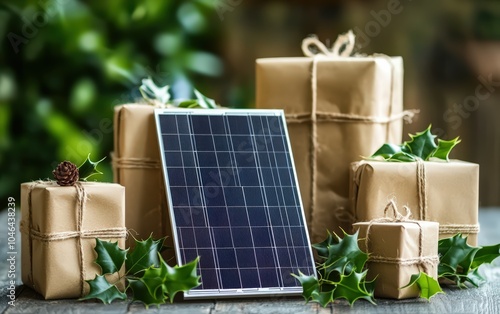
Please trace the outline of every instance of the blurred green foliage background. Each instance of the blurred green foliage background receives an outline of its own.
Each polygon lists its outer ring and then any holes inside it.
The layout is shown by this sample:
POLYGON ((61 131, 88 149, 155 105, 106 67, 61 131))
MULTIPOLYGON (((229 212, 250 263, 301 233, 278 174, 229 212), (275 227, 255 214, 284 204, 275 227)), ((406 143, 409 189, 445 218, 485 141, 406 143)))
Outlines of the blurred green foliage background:
MULTIPOLYGON (((221 24, 214 12, 214 0, 176 0, 166 1, 150 0, 124 1, 116 0, 94 1, 58 0, 2 0, 0 4, 0 37, 2 41, 0 55, 0 198, 19 195, 19 183, 53 176, 51 172, 60 160, 70 160, 78 164, 84 161, 88 153, 92 153, 93 161, 109 155, 113 145, 112 119, 114 105, 130 102, 140 96, 137 89, 142 78, 150 76, 159 84, 173 84, 173 94, 179 98, 189 98, 192 84, 209 96, 209 81, 222 73, 222 63, 213 47, 217 47, 217 35, 221 24)), ((113 181, 109 156, 100 168, 104 175, 96 176, 96 180, 113 181)))

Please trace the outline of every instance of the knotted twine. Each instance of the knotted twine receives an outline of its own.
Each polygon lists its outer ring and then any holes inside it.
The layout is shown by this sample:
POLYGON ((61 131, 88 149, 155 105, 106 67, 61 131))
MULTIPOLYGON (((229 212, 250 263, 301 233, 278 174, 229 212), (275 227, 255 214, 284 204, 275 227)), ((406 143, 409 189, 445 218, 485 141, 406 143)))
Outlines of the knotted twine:
POLYGON ((338 36, 331 49, 329 49, 316 37, 309 37, 304 39, 302 43, 302 50, 305 56, 312 58, 311 81, 311 92, 312 96, 311 109, 311 113, 286 114, 286 119, 287 123, 296 123, 311 122, 310 152, 311 156, 310 164, 312 185, 310 199, 310 207, 308 220, 311 221, 316 204, 317 186, 316 188, 317 174, 317 151, 319 147, 317 136, 317 122, 324 122, 355 123, 376 124, 386 124, 386 142, 389 142, 389 130, 391 122, 403 119, 407 122, 410 122, 418 110, 407 110, 396 114, 392 114, 394 89, 395 79, 394 66, 390 57, 378 53, 377 56, 385 58, 391 67, 392 79, 389 104, 388 117, 366 116, 336 112, 322 112, 317 110, 317 75, 318 61, 321 59, 333 59, 341 57, 349 57, 353 53, 355 42, 355 36, 351 29, 346 34, 342 34, 338 36), (311 48, 315 49, 314 53, 311 48))
POLYGON ((369 245, 370 230, 374 222, 375 223, 388 223, 392 222, 409 223, 414 223, 418 225, 419 229, 418 256, 419 257, 411 258, 389 257, 373 255, 368 256, 370 262, 394 264, 405 266, 409 266, 416 265, 428 274, 428 265, 437 265, 439 262, 439 258, 437 255, 429 256, 423 256, 423 236, 422 227, 419 221, 410 219, 411 215, 411 212, 408 206, 403 206, 407 214, 402 215, 398 210, 394 199, 391 199, 384 209, 384 217, 371 220, 366 231, 365 246, 368 254, 370 252, 369 245), (391 208, 394 218, 388 217, 388 212, 391 208))
POLYGON ((54 181, 43 181, 39 180, 30 185, 28 192, 28 202, 29 224, 28 237, 29 235, 30 265, 30 272, 29 277, 34 287, 33 268, 33 239, 44 242, 53 242, 76 238, 77 242, 79 256, 80 280, 80 288, 82 298, 85 292, 85 276, 86 278, 84 263, 84 251, 82 239, 89 238, 99 238, 103 239, 116 238, 126 238, 127 234, 126 228, 109 228, 87 231, 82 229, 86 203, 88 199, 87 193, 81 182, 77 182, 74 186, 77 192, 76 213, 76 231, 48 233, 43 233, 38 231, 33 228, 32 201, 32 193, 37 185, 49 183, 54 184, 54 181))

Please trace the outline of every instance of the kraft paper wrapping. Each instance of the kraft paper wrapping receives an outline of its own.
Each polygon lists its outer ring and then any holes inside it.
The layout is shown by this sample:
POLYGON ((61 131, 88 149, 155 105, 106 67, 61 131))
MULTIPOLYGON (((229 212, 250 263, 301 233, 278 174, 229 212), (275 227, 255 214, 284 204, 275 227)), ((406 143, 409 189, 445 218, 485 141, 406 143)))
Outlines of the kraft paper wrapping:
POLYGON ((402 109, 403 65, 401 57, 371 56, 370 57, 300 58, 284 58, 258 59, 256 65, 256 107, 261 108, 283 108, 287 117, 288 127, 303 203, 312 241, 319 242, 324 238, 327 229, 340 232, 339 226, 349 231, 352 222, 347 215, 349 184, 349 167, 350 163, 370 154, 385 142, 400 143, 402 134, 402 109))
POLYGON ((360 249, 371 254, 367 264, 368 271, 367 279, 371 280, 376 277, 375 286, 375 297, 401 299, 419 297, 419 290, 415 287, 400 288, 406 286, 410 281, 411 276, 423 271, 437 280, 438 252, 438 234, 439 224, 435 222, 429 222, 419 221, 418 223, 406 222, 375 222, 370 225, 368 248, 366 246, 366 238, 369 222, 357 223, 352 226, 359 231, 359 243, 360 249), (388 262, 369 260, 374 257, 387 258, 388 262), (419 256, 419 240, 420 232, 422 232, 421 256, 419 256), (420 259, 434 260, 434 262, 419 263, 414 261, 420 259))
MULTIPOLYGON (((114 181, 126 187, 126 225, 136 239, 146 239, 152 234, 154 238, 166 237, 165 246, 173 247, 171 233, 171 226, 167 206, 163 175, 161 168, 161 160, 154 116, 154 106, 142 104, 130 104, 116 107, 114 119, 114 152, 113 157, 114 181)), ((129 237, 126 245, 132 247, 135 243, 133 238, 129 237)), ((168 260, 173 256, 169 256, 165 259, 168 260)))
POLYGON ((383 209, 389 198, 395 197, 398 203, 407 205, 411 209, 414 219, 440 222, 440 238, 451 237, 459 232, 469 236, 468 243, 472 245, 477 245, 477 233, 479 232, 478 215, 479 164, 457 161, 447 162, 422 162, 423 168, 424 181, 418 179, 418 162, 405 162, 363 161, 353 163, 351 169, 351 187, 352 215, 355 222, 362 222, 383 217, 383 209), (419 194, 419 185, 423 192, 419 194))
MULTIPOLYGON (((22 277, 23 283, 37 291, 46 299, 78 298, 89 293, 89 285, 81 280, 93 280, 101 271, 100 267, 94 263, 96 256, 94 249, 96 242, 95 238, 114 242, 118 241, 120 247, 125 248, 126 231, 125 226, 125 192, 123 187, 117 184, 97 183, 80 183, 87 196, 84 206, 79 229, 78 223, 80 215, 78 193, 75 186, 59 186, 54 182, 45 182, 21 183, 22 277)), ((112 280, 117 280, 116 273, 112 280)))

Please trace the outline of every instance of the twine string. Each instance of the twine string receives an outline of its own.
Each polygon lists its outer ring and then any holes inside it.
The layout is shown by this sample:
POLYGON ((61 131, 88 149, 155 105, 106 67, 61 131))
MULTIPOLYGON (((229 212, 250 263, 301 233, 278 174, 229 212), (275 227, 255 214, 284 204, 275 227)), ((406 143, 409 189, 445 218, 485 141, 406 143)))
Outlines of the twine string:
POLYGON ((317 68, 318 58, 314 56, 313 60, 311 80, 312 101, 311 108, 310 118, 311 124, 311 158, 310 162, 311 172, 311 197, 309 217, 309 221, 312 221, 313 214, 316 204, 316 198, 317 192, 316 188, 317 168, 317 150, 318 146, 317 133, 317 117, 316 113, 317 109, 317 68))
MULTIPOLYGON (((84 188, 80 182, 76 182, 75 187, 77 194, 77 223, 76 228, 77 232, 81 233, 82 228, 83 224, 83 214, 85 210, 85 206, 87 199, 87 194, 84 188)), ((84 252, 81 237, 77 237, 79 253, 80 272, 81 294, 82 298, 84 296, 85 286, 85 279, 84 256, 84 252)))
POLYGON ((419 158, 417 161, 417 192, 419 204, 419 211, 421 220, 427 220, 427 198, 426 175, 425 164, 423 160, 419 158))
POLYGON ((131 169, 160 169, 161 165, 159 161, 154 159, 148 158, 143 158, 121 157, 119 158, 113 155, 112 158, 112 163, 114 168, 131 169))

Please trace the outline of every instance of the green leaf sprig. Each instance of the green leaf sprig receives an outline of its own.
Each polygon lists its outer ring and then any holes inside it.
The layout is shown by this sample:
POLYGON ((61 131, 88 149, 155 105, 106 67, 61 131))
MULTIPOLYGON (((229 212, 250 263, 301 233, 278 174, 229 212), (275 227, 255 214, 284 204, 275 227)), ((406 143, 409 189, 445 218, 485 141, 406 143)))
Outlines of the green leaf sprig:
POLYGON ((431 124, 427 129, 421 132, 417 132, 415 135, 409 134, 411 141, 407 141, 400 145, 389 144, 387 143, 382 145, 370 158, 382 158, 387 161, 400 162, 413 162, 418 160, 418 159, 426 161, 435 159, 440 160, 449 161, 449 155, 452 149, 461 141, 458 137, 448 141, 440 139, 438 140, 437 146, 435 142, 436 136, 431 133, 431 124))
POLYGON ((149 102, 154 103, 158 102, 164 105, 175 107, 184 108, 199 108, 212 109, 217 108, 217 104, 214 100, 207 97, 200 92, 196 89, 194 89, 195 99, 186 100, 182 101, 175 101, 171 99, 170 86, 166 85, 161 87, 156 85, 151 78, 147 78, 142 80, 142 84, 139 88, 141 94, 145 100, 149 102))
POLYGON ((476 287, 477 287, 486 281, 478 272, 480 266, 484 264, 490 263, 495 259, 500 256, 500 244, 481 247, 475 247, 467 244, 467 237, 463 237, 460 233, 452 237, 439 240, 438 251, 439 251, 440 261, 438 268, 438 277, 445 279, 444 283, 450 282, 460 288, 466 288, 466 281, 476 287))
POLYGON ((410 282, 403 288, 415 285, 420 289, 420 297, 428 300, 435 295, 443 292, 439 283, 456 285, 460 288, 467 288, 467 282, 478 288, 485 280, 478 271, 480 266, 491 262, 500 256, 500 244, 481 247, 474 247, 467 244, 467 237, 464 237, 459 233, 452 237, 439 240, 438 245, 438 249, 440 261, 438 267, 438 281, 422 272, 418 274, 412 275, 410 282))
POLYGON ((96 263, 101 267, 102 275, 98 275, 93 279, 87 281, 90 287, 90 293, 79 300, 97 299, 108 305, 115 299, 123 300, 127 299, 126 291, 131 290, 133 300, 143 302, 147 308, 151 305, 158 305, 163 304, 169 299, 171 303, 177 293, 195 288, 200 285, 200 277, 197 273, 198 258, 182 266, 170 267, 163 259, 160 254, 164 239, 154 240, 150 236, 147 240, 137 241, 133 251, 120 249, 117 242, 113 243, 96 239, 95 250, 97 254, 96 263), (114 282, 109 282, 105 275, 118 273, 125 263, 126 271, 124 276, 120 277, 114 282), (124 278, 127 284, 123 293, 117 286, 124 278))
POLYGON ((344 232, 344 237, 341 238, 335 234, 328 233, 327 238, 322 242, 313 245, 321 262, 317 264, 316 268, 317 272, 317 278, 313 275, 308 276, 300 272, 292 275, 299 280, 303 288, 303 296, 307 302, 318 302, 321 306, 325 307, 330 303, 337 299, 346 299, 351 306, 359 299, 364 299, 375 305, 374 296, 374 281, 366 281, 367 270, 364 269, 369 255, 360 250, 358 244, 358 233, 351 235, 344 232))

